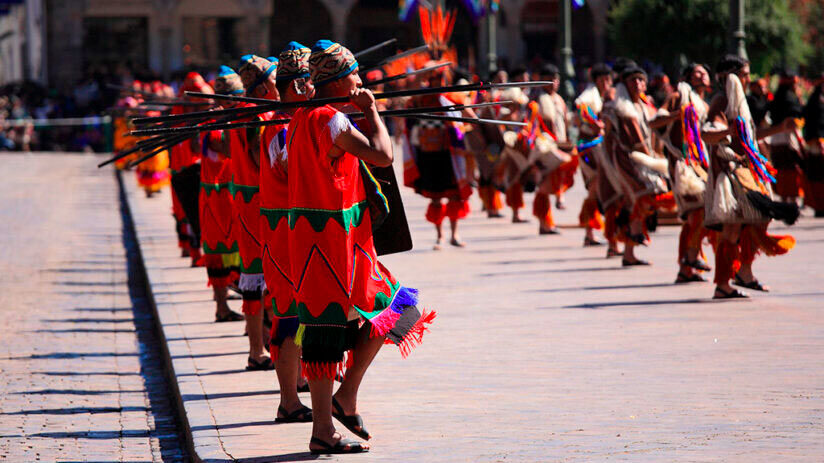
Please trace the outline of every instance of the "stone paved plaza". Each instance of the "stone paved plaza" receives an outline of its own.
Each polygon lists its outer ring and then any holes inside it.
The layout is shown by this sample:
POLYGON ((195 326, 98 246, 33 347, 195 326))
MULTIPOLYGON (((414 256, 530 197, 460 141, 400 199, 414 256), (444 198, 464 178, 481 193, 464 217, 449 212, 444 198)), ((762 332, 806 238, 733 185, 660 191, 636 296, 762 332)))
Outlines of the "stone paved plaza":
MULTIPOLYGON (((674 286, 677 227, 661 227, 639 256, 654 262, 651 268, 621 269, 620 260, 604 258, 605 249, 581 248, 582 230, 564 226, 560 236, 537 236, 537 223, 511 224, 508 219, 485 219, 474 196, 474 213, 461 226, 468 248, 432 251, 434 232, 423 219, 426 201, 403 190, 416 249, 381 259, 403 283, 421 290, 423 305, 440 313, 423 344, 404 361, 395 349, 384 348, 365 379, 359 406, 373 437, 371 453, 323 460, 423 462, 620 461, 820 461, 824 456, 824 221, 804 217, 791 231, 799 245, 787 256, 756 261, 755 271, 774 291, 743 302, 713 302, 711 283, 674 286)), ((96 157, 2 156, 9 180, 2 187, 2 312, 7 327, 0 341, 0 452, 8 461, 55 460, 54 454, 70 461, 158 461, 160 448, 145 378, 141 374, 123 245, 116 180, 109 170, 96 171, 96 157), (75 273, 78 261, 93 272, 75 273), (76 390, 101 392, 74 395, 76 390)), ((197 458, 206 461, 301 461, 313 458, 307 452, 310 424, 274 425, 277 383, 273 372, 244 372, 247 346, 242 323, 212 324, 214 308, 204 269, 189 267, 176 248, 168 192, 147 200, 137 189, 133 173, 124 173, 123 182, 153 297, 176 378, 188 431, 197 458)), ((573 225, 582 196, 580 180, 567 197, 568 210, 556 213, 559 224, 573 225)))

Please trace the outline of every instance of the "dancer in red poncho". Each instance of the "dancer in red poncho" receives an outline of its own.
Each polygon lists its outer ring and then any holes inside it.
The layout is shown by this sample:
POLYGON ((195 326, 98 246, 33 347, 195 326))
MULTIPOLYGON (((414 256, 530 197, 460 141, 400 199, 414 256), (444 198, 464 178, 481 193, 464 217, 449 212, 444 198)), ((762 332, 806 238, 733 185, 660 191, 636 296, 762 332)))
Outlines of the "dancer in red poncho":
MULTIPOLYGON (((298 310, 294 300, 294 289, 291 277, 288 241, 288 220, 282 220, 288 209, 288 155, 285 144, 288 132, 285 125, 270 125, 265 127, 261 137, 260 193, 262 261, 267 290, 264 300, 264 310, 271 310, 274 317, 270 337, 270 354, 276 366, 280 395, 276 422, 312 422, 312 411, 303 405, 298 396, 298 391, 308 390, 306 380, 299 376, 299 349, 294 340, 298 327, 298 310)), ((276 81, 278 93, 283 102, 304 101, 312 96, 312 87, 308 82, 310 49, 296 42, 291 42, 280 55, 276 81)), ((289 118, 294 109, 278 115, 274 118, 289 118)))
MULTIPOLYGON (((232 172, 233 204, 238 216, 239 225, 236 229, 241 261, 241 274, 239 284, 243 300, 242 309, 246 319, 246 327, 249 338, 250 350, 247 369, 262 370, 274 370, 274 365, 265 351, 264 336, 268 337, 268 332, 264 333, 262 303, 263 291, 265 284, 261 259, 259 187, 260 177, 259 167, 261 155, 260 144, 260 128, 229 131, 230 148, 232 159, 232 172)), ((275 83, 277 64, 255 55, 245 55, 241 60, 238 71, 248 97, 279 100, 275 83)), ((259 120, 269 120, 273 113, 268 112, 253 117, 259 120)))
POLYGON ((302 365, 310 385, 314 421, 310 450, 314 453, 353 453, 368 450, 368 445, 344 438, 334 430, 332 415, 360 438, 370 439, 357 408, 358 389, 368 367, 384 342, 396 343, 404 355, 421 340, 426 325, 434 318, 434 313, 422 314, 417 308, 417 291, 401 285, 377 259, 372 233, 372 221, 367 192, 374 198, 383 196, 377 183, 366 168, 365 162, 378 166, 390 166, 393 158, 390 136, 379 115, 371 92, 359 88, 362 84, 357 74, 358 64, 349 50, 336 43, 320 41, 314 45, 310 59, 311 77, 320 98, 350 96, 352 103, 364 112, 364 128, 372 135, 368 138, 342 113, 330 106, 299 109, 289 125, 286 140, 288 160, 289 210, 280 220, 288 220, 291 270, 300 325, 295 342, 302 347, 302 365), (345 369, 345 379, 333 398, 332 393, 334 377, 345 369), (348 362, 343 355, 350 351, 348 362))
MULTIPOLYGON (((216 307, 215 317, 218 322, 243 320, 243 316, 231 310, 227 303, 227 288, 239 279, 239 260, 238 245, 235 236, 238 221, 235 214, 230 190, 231 174, 231 161, 224 131, 212 131, 206 133, 196 144, 202 154, 201 163, 201 188, 199 201, 201 237, 202 246, 209 284, 213 290, 216 307)), ((215 93, 230 95, 239 95, 243 93, 243 87, 239 77, 230 67, 222 66, 214 84, 215 93)), ((231 107, 235 103, 225 102, 226 107, 231 107)))

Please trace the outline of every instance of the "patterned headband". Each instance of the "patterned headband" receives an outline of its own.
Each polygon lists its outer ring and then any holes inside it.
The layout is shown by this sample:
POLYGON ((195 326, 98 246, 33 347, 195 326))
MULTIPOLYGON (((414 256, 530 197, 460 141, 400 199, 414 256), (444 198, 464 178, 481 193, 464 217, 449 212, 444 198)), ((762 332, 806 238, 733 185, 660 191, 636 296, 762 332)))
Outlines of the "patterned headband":
POLYGON ((243 84, 239 75, 228 66, 221 66, 217 77, 215 78, 214 87, 215 92, 219 94, 230 95, 238 95, 244 92, 243 84))
POLYGON ((309 58, 309 67, 312 80, 315 86, 320 86, 344 78, 358 68, 358 63, 351 51, 339 44, 326 40, 320 40, 313 45, 311 55, 309 58))
POLYGON ((297 42, 291 41, 287 46, 279 55, 280 62, 277 75, 277 81, 283 81, 301 78, 307 78, 310 76, 309 67, 309 58, 312 50, 297 42))
POLYGON ((238 73, 245 88, 247 93, 251 93, 268 78, 268 76, 277 70, 277 64, 256 55, 249 54, 243 56, 238 67, 238 73))

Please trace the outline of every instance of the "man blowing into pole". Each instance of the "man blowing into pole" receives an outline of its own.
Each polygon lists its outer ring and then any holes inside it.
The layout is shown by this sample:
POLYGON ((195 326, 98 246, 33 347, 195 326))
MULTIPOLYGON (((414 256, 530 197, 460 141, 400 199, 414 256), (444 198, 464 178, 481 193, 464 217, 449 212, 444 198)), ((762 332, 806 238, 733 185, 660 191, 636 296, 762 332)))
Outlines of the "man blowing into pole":
POLYGON ((294 342, 302 348, 302 368, 309 382, 312 401, 313 429, 309 447, 312 453, 357 453, 369 450, 368 444, 346 439, 335 431, 332 416, 363 440, 371 437, 358 413, 357 398, 360 384, 368 367, 385 342, 397 344, 404 356, 419 342, 435 313, 421 313, 417 307, 417 290, 402 286, 377 259, 372 233, 372 217, 367 194, 382 196, 377 183, 366 168, 366 163, 378 166, 390 166, 393 159, 391 140, 378 112, 372 93, 364 89, 357 73, 358 64, 349 50, 333 42, 321 40, 312 47, 309 70, 318 98, 347 96, 364 114, 363 129, 370 133, 368 137, 351 123, 345 115, 331 105, 298 109, 287 128, 289 207, 284 219, 289 222, 288 241, 299 323, 294 342), (345 379, 333 397, 334 377, 345 370, 345 379))

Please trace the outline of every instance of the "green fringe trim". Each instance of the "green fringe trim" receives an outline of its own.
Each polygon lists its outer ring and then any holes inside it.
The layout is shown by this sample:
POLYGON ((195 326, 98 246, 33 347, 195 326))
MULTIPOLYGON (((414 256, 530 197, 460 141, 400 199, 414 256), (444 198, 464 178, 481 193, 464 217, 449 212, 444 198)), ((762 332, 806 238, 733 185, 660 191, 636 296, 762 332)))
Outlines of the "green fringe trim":
POLYGON ((324 352, 337 353, 344 353, 346 346, 346 331, 345 326, 307 326, 301 322, 296 333, 294 342, 298 346, 305 349, 316 350, 324 352))

